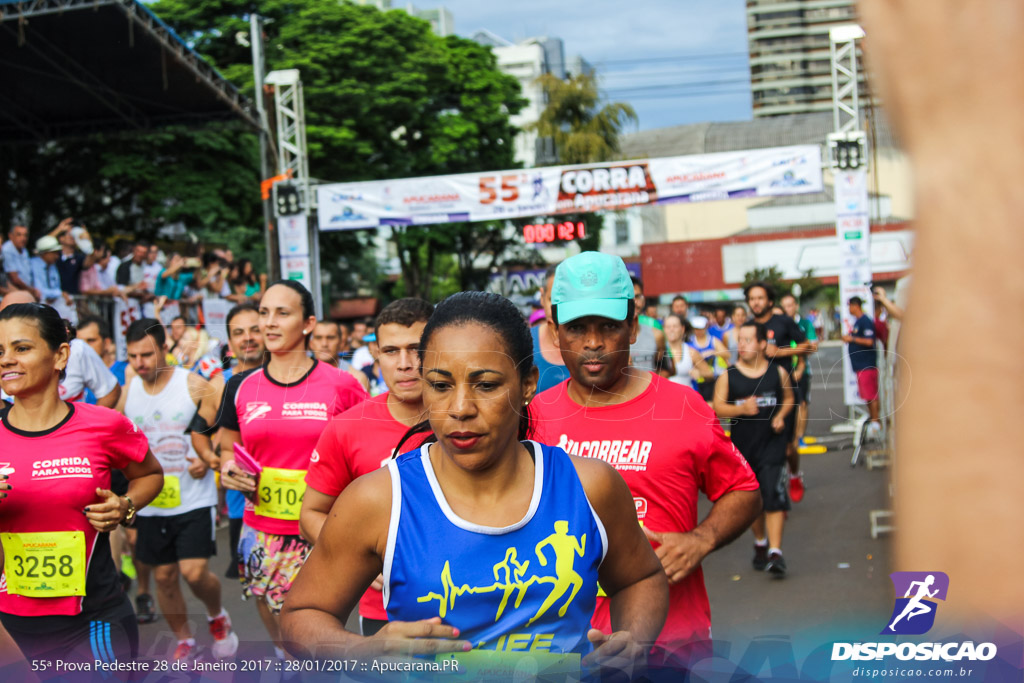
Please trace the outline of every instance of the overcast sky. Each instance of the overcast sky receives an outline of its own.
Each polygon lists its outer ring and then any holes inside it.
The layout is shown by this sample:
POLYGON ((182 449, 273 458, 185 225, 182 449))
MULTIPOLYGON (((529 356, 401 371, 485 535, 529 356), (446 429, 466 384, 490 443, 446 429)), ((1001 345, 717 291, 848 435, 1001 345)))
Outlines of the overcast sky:
MULTIPOLYGON (((579 54, 597 68, 601 84, 610 100, 630 102, 637 111, 641 130, 698 122, 741 120, 752 118, 747 52, 745 2, 741 0, 508 0, 417 0, 412 4, 421 9, 445 6, 454 16, 456 33, 467 37, 482 27, 512 42, 539 35, 562 38, 567 60, 579 54)), ((403 0, 393 0, 392 7, 404 7, 403 0)))

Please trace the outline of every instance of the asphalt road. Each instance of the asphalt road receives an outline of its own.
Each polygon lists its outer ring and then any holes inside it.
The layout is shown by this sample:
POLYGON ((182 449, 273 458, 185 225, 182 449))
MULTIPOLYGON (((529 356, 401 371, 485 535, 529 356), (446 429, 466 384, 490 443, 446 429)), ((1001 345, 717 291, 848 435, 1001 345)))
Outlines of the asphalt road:
MULTIPOLYGON (((805 474, 806 494, 801 503, 794 504, 786 523, 783 546, 788 568, 787 578, 779 580, 751 568, 753 550, 751 532, 708 557, 703 564, 712 613, 712 629, 717 653, 734 666, 752 653, 752 644, 770 642, 794 649, 797 666, 808 650, 827 641, 826 634, 838 631, 878 635, 892 609, 893 590, 889 578, 890 536, 871 539, 868 511, 890 507, 888 469, 851 468, 852 435, 830 435, 830 427, 845 420, 847 411, 842 398, 840 346, 821 348, 813 366, 809 433, 828 442, 828 453, 802 456, 801 466, 805 474)), ((706 667, 720 673, 732 673, 730 663, 716 660, 706 667)), ((749 674, 758 674, 756 655, 749 674)), ((710 507, 705 500, 700 513, 704 515, 710 507)), ((772 669, 765 662, 764 675, 772 669)))
MULTIPOLYGON (((783 655, 769 654, 763 665, 766 675, 776 665, 786 671, 786 648, 794 648, 798 668, 805 653, 839 623, 862 624, 866 632, 878 633, 892 608, 892 588, 888 578, 889 540, 884 536, 875 541, 870 535, 868 511, 888 507, 888 470, 850 469, 852 437, 829 435, 831 426, 844 421, 847 412, 842 400, 839 346, 823 347, 813 362, 812 407, 808 433, 823 439, 830 449, 825 455, 804 455, 802 467, 806 475, 807 497, 791 511, 785 531, 784 550, 790 572, 784 580, 774 579, 751 568, 752 538, 750 532, 704 561, 705 579, 711 603, 716 658, 699 666, 695 672, 710 679, 730 679, 739 661, 755 676, 761 665, 757 645, 767 643, 781 646, 783 655)), ((254 605, 240 600, 240 588, 235 580, 222 579, 224 605, 229 609, 242 644, 238 658, 261 659, 274 656, 254 605)), ((141 656, 156 659, 168 656, 176 644, 163 619, 154 624, 141 626, 141 656)), ((201 607, 185 588, 186 597, 199 644, 208 646, 211 641, 201 607)), ((212 568, 222 577, 228 561, 226 529, 218 532, 219 555, 212 560, 212 568)), ((275 682, 280 674, 274 671, 239 676, 237 680, 275 682)), ((204 680, 235 681, 230 673, 204 674, 204 680)), ((703 500, 701 515, 705 515, 710 505, 703 500)), ((349 619, 349 628, 356 629, 355 617, 349 619)))

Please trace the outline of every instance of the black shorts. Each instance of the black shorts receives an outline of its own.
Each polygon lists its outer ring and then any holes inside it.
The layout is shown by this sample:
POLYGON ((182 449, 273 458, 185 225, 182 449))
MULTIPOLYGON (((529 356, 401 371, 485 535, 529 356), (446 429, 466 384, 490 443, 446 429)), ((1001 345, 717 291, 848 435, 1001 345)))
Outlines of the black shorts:
POLYGON ((384 626, 388 624, 388 620, 382 620, 366 618, 359 616, 360 634, 365 637, 369 637, 374 635, 380 631, 384 626))
POLYGON ((135 549, 136 559, 144 564, 153 565, 174 564, 183 559, 206 559, 216 554, 215 530, 214 521, 215 507, 204 507, 199 509, 177 515, 161 517, 156 516, 138 517, 136 523, 138 534, 135 549))
POLYGON ((784 433, 787 442, 793 441, 795 435, 796 425, 797 408, 803 401, 799 382, 796 382, 791 372, 789 377, 793 395, 793 408, 788 414, 784 421, 785 424, 784 433))
POLYGON ((796 405, 788 414, 784 420, 784 427, 783 434, 787 443, 792 442, 795 436, 797 411, 796 405))
POLYGON ((809 373, 805 372, 797 384, 797 388, 799 392, 799 397, 797 401, 798 404, 802 403, 805 404, 810 402, 811 377, 809 373))
POLYGON ((788 466, 783 458, 782 462, 760 463, 750 463, 752 468, 759 483, 764 512, 787 511, 791 509, 789 494, 789 473, 788 466))
MULTIPOLYGON (((128 598, 122 594, 118 598, 96 610, 73 616, 57 615, 53 616, 25 617, 6 614, 0 615, 3 625, 28 661, 33 660, 87 662, 91 663, 97 660, 108 662, 116 661, 125 662, 133 661, 138 655, 139 645, 138 625, 134 610, 128 598)), ((87 675, 84 680, 92 680, 87 675)))
POLYGON ((702 382, 697 383, 697 390, 701 397, 707 402, 711 402, 713 398, 716 381, 715 379, 706 379, 702 382))

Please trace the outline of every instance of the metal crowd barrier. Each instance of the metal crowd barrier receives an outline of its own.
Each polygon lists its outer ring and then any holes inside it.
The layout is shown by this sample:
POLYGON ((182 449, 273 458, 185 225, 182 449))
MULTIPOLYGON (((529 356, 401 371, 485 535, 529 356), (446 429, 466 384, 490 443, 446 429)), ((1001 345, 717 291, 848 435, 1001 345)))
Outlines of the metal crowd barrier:
MULTIPOLYGON (((74 302, 74 309, 79 319, 86 316, 95 316, 104 319, 110 326, 112 330, 116 327, 117 319, 117 297, 102 295, 81 295, 73 295, 74 302)), ((178 312, 189 325, 197 325, 202 323, 200 312, 200 305, 196 303, 188 303, 178 302, 178 312)))

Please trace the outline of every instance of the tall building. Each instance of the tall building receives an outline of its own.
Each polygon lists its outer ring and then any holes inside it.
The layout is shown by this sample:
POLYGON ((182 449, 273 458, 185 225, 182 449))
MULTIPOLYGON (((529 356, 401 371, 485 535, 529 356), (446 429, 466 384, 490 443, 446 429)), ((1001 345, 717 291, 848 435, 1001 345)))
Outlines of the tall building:
MULTIPOLYGON (((443 37, 454 34, 454 21, 453 16, 449 10, 443 6, 432 9, 418 9, 410 1, 404 9, 407 13, 430 23, 433 31, 438 36, 443 37)), ((356 4, 375 7, 382 11, 401 8, 392 6, 392 0, 351 0, 356 4)))
MULTIPOLYGON (((828 111, 832 109, 832 95, 829 30, 838 25, 856 23, 855 0, 746 0, 753 111, 754 117, 762 117, 828 111)), ((860 69, 860 91, 862 98, 866 97, 865 72, 860 69)))
POLYGON ((455 33, 453 16, 449 10, 442 6, 434 9, 418 9, 410 3, 407 6, 406 11, 412 15, 429 22, 435 34, 441 37, 446 37, 455 33))
MULTIPOLYGON (((513 76, 519 80, 523 97, 528 100, 528 105, 511 119, 511 123, 523 131, 515 139, 515 159, 526 167, 556 163, 555 151, 549 139, 539 139, 535 132, 527 130, 528 126, 538 120, 547 103, 546 96, 538 80, 543 74, 551 74, 562 80, 566 77, 566 62, 563 42, 560 38, 536 37, 513 43, 485 29, 480 29, 472 35, 471 40, 491 48, 497 59, 498 67, 502 72, 513 76)), ((588 64, 577 56, 573 61, 573 65, 588 64)))

